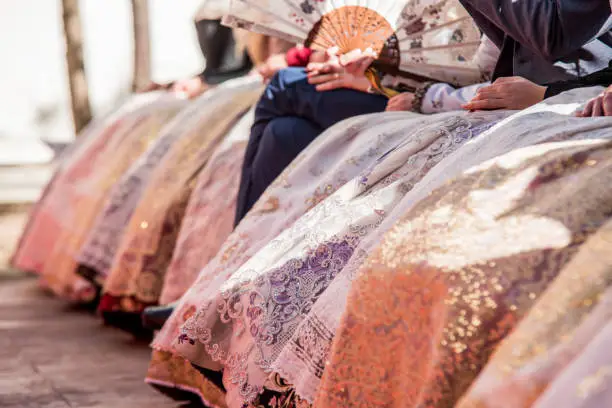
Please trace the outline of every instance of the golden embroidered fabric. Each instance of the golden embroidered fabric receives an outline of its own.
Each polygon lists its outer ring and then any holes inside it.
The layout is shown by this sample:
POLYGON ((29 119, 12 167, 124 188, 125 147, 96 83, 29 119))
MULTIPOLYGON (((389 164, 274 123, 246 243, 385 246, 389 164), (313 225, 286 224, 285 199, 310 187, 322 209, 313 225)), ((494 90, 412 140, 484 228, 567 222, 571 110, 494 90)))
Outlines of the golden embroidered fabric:
MULTIPOLYGON (((612 144, 605 142, 552 143, 549 152, 540 147, 520 150, 468 172, 434 192, 406 214, 405 218, 387 233, 381 245, 364 264, 350 292, 347 308, 336 336, 315 405, 321 407, 453 407, 483 369, 500 342, 516 327, 590 236, 598 231, 612 213, 612 189, 601 187, 612 185, 612 144)), ((509 348, 508 358, 504 362, 517 362, 514 348, 509 348)))
POLYGON ((71 211, 70 215, 63 220, 64 224, 62 230, 57 234, 53 249, 47 257, 42 273, 50 288, 60 296, 69 296, 77 277, 75 257, 84 242, 97 214, 101 210, 108 191, 117 180, 159 135, 163 125, 178 112, 182 104, 174 103, 170 105, 162 104, 146 109, 118 130, 104 147, 104 151, 95 163, 95 171, 87 177, 76 179, 63 198, 67 206, 62 212, 71 211))
MULTIPOLYGON (((587 351, 605 338, 608 348, 612 337, 612 221, 609 221, 582 245, 579 251, 561 272, 508 338, 503 341, 479 377, 459 404, 459 408, 494 407, 510 406, 515 407, 576 407, 597 396, 606 388, 612 388, 612 353, 607 350, 599 352, 594 360, 587 351)), ((591 407, 606 406, 596 404, 591 407)))
POLYGON ((158 301, 162 287, 165 269, 170 261, 188 198, 184 190, 186 183, 197 175, 220 142, 234 123, 258 98, 261 88, 257 83, 246 82, 245 86, 230 90, 220 88, 209 92, 217 92, 217 103, 213 105, 205 112, 194 112, 194 116, 197 120, 174 146, 157 168, 136 209, 122 238, 120 247, 104 286, 104 292, 114 296, 136 296, 140 302, 154 303, 158 301), (162 262, 151 267, 147 266, 151 273, 144 272, 145 263, 149 263, 151 256, 162 262), (176 204, 177 199, 183 203, 179 212, 174 215, 168 211, 176 204), (156 256, 160 251, 165 251, 163 256, 156 256), (163 233, 172 230, 170 234, 163 233))
POLYGON ((218 408, 226 408, 224 400, 226 394, 214 384, 207 379, 186 360, 170 353, 154 350, 152 356, 145 381, 151 385, 177 389, 189 392, 197 395, 210 406, 218 408))

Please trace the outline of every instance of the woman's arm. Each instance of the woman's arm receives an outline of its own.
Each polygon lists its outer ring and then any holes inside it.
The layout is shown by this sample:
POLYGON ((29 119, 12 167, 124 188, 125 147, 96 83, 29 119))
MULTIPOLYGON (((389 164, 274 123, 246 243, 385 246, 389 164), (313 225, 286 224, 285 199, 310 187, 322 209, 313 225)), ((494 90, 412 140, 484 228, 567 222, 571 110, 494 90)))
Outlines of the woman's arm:
POLYGON ((584 87, 597 86, 608 86, 612 84, 612 61, 608 68, 598 71, 583 77, 572 80, 555 82, 546 85, 547 87, 545 95, 545 98, 551 97, 572 89, 584 87))
POLYGON ((610 2, 603 0, 460 0, 468 12, 473 15, 476 21, 498 46, 500 47, 499 30, 536 54, 548 60, 553 61, 576 51, 591 40, 599 33, 610 17, 610 2), (489 31, 485 29, 490 26, 489 31))

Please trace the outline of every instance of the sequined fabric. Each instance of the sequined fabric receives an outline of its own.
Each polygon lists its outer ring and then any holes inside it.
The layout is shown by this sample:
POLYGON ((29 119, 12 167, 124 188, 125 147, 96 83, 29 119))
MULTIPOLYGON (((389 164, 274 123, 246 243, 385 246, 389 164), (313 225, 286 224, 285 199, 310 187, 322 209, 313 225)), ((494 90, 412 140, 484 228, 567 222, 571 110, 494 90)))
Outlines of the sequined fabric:
POLYGON ((253 119, 253 109, 234 126, 234 127, 217 149, 204 169, 199 175, 185 214, 170 264, 165 274, 160 300, 160 304, 167 304, 179 300, 197 278, 199 272, 214 256, 233 229, 233 222, 242 164, 253 119))
MULTIPOLYGON (((191 180, 195 180, 221 141, 236 121, 257 99, 261 90, 261 84, 248 78, 234 81, 242 86, 236 86, 225 92, 219 88, 213 105, 199 117, 197 125, 181 138, 158 167, 132 216, 123 236, 111 270, 105 281, 103 291, 110 296, 132 298, 143 304, 158 303, 166 269, 170 261, 187 202, 179 212, 168 212, 172 208, 180 208, 174 205, 185 196, 184 186, 191 180)), ((230 86, 227 82, 225 90, 230 86)))
MULTIPOLYGON (((510 405, 514 407, 604 407, 609 405, 612 388, 612 357, 608 351, 612 333, 612 221, 608 221, 583 243, 576 254, 561 271, 514 330, 499 346, 485 368, 458 405, 460 408, 473 407, 500 407, 510 405)), ((586 180, 580 178, 571 182, 585 182, 596 188, 596 179, 586 180)), ((603 153, 599 158, 592 157, 588 160, 602 160, 603 153)), ((595 167, 603 164, 591 163, 595 167)))
POLYGON ((94 164, 94 171, 86 178, 72 184, 71 189, 65 192, 62 211, 66 214, 64 218, 64 224, 59 234, 55 236, 55 243, 51 252, 47 255, 42 273, 44 279, 52 290, 58 295, 63 296, 70 292, 70 282, 75 280, 77 265, 75 258, 106 198, 107 193, 113 185, 129 167, 148 147, 160 135, 160 131, 164 124, 177 113, 182 105, 182 101, 176 101, 167 106, 161 106, 148 108, 145 114, 123 132, 118 133, 107 143, 100 163, 94 164))
POLYGON ((163 133, 153 146, 139 159, 112 189, 107 200, 78 256, 79 263, 85 267, 80 270, 87 272, 88 278, 97 282, 103 284, 110 271, 113 260, 117 253, 122 237, 131 218, 155 172, 155 168, 163 163, 182 138, 189 137, 196 137, 192 130, 207 120, 202 114, 212 108, 217 102, 219 92, 240 95, 240 89, 259 82, 257 77, 229 82, 205 93, 182 110, 165 128, 163 133))
POLYGON ((549 144, 518 150, 474 168, 435 191, 408 211, 403 219, 386 234, 381 244, 362 266, 348 296, 347 307, 335 337, 315 407, 453 407, 479 374, 500 342, 516 327, 589 237, 608 221, 612 211, 612 190, 600 188, 612 183, 612 144, 608 142, 572 142, 549 144))
POLYGON ((453 114, 443 119, 417 118, 424 123, 420 132, 412 134, 382 155, 359 175, 312 209, 287 230, 282 233, 239 269, 217 289, 213 286, 207 286, 206 302, 216 306, 200 308, 197 314, 185 323, 180 340, 181 350, 191 354, 190 346, 212 351, 209 359, 200 358, 193 362, 206 367, 214 360, 224 365, 230 406, 253 401, 264 388, 268 372, 284 346, 312 305, 346 264, 363 238, 373 233, 398 202, 429 169, 472 137, 487 129, 493 114, 475 116, 469 120, 453 114), (218 325, 234 329, 215 331, 210 329, 218 325))
POLYGON ((12 262, 13 266, 19 269, 40 273, 48 254, 53 248, 59 231, 66 223, 64 219, 72 214, 64 212, 64 201, 66 194, 75 182, 88 177, 93 169, 93 165, 103 156, 106 144, 122 129, 129 126, 136 118, 141 117, 145 105, 154 104, 158 101, 164 103, 162 96, 156 93, 151 95, 139 95, 129 101, 115 112, 104 118, 94 121, 83 130, 69 155, 66 155, 59 165, 54 175, 30 216, 28 223, 13 256, 12 262))

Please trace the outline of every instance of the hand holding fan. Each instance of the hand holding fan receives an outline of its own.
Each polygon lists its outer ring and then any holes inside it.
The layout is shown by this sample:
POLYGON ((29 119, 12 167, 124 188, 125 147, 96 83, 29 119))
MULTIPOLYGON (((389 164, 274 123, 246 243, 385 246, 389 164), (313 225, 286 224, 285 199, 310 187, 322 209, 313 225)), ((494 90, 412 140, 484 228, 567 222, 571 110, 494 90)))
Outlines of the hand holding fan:
POLYGON ((468 14, 457 0, 231 0, 230 12, 224 19, 224 24, 283 38, 323 52, 336 47, 340 56, 353 52, 372 53, 376 56, 374 67, 384 73, 426 81, 434 80, 459 85, 473 84, 482 78, 481 69, 471 61, 480 43, 480 33, 468 14))

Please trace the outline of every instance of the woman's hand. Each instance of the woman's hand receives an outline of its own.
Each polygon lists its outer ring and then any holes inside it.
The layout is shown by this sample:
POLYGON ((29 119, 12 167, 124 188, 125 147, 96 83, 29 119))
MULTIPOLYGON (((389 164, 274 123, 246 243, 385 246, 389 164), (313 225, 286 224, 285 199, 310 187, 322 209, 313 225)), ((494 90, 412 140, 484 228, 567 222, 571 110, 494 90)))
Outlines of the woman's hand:
POLYGON ((593 117, 608 116, 612 116, 612 86, 607 88, 603 93, 589 101, 583 110, 576 113, 576 116, 581 117, 593 117))
POLYGON ((405 92, 395 96, 390 99, 387 104, 386 111, 411 111, 413 107, 414 94, 409 92, 405 92))
POLYGON ((499 109, 516 110, 524 109, 540 102, 545 98, 546 86, 540 86, 522 77, 507 77, 498 79, 492 84, 479 89, 475 97, 469 102, 462 107, 467 110, 495 110, 499 109))
POLYGON ((309 63, 305 69, 309 76, 314 76, 322 74, 337 73, 344 72, 337 55, 337 49, 331 49, 326 52, 314 51, 309 63))
POLYGON ((342 72, 318 73, 314 75, 309 75, 308 80, 309 84, 316 85, 316 90, 320 92, 329 91, 342 88, 351 89, 367 93, 370 88, 370 81, 364 76, 355 76, 345 71, 342 72))
POLYGON ((200 95, 208 88, 207 84, 203 81, 201 77, 197 76, 197 77, 176 81, 171 87, 171 91, 177 94, 184 94, 189 98, 193 98, 200 95))
POLYGON ((341 88, 353 89, 367 93, 371 86, 370 82, 365 76, 366 71, 374 59, 370 54, 360 53, 355 52, 341 58, 339 58, 331 52, 327 52, 330 56, 327 62, 321 63, 311 63, 307 68, 309 83, 316 86, 317 91, 328 91, 341 88))
POLYGON ((282 69, 287 68, 288 65, 284 54, 276 54, 269 57, 266 62, 258 66, 257 69, 258 73, 267 81, 275 75, 278 71, 282 69))

